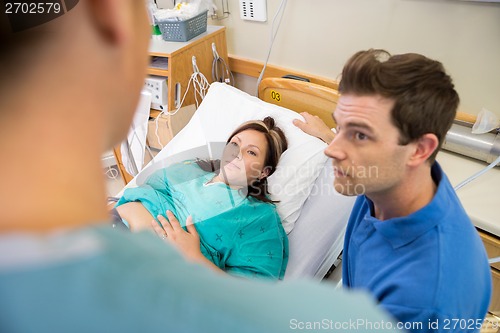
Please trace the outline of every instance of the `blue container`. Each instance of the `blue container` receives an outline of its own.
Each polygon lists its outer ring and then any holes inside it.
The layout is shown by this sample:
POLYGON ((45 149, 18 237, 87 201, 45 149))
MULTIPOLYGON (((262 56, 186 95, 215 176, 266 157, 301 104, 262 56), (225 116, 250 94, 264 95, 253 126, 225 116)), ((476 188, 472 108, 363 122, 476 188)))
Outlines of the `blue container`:
POLYGON ((205 11, 189 19, 182 21, 176 21, 168 20, 160 21, 155 19, 156 22, 160 29, 163 40, 167 41, 171 41, 184 42, 189 40, 203 33, 207 30, 207 15, 208 11, 205 11))

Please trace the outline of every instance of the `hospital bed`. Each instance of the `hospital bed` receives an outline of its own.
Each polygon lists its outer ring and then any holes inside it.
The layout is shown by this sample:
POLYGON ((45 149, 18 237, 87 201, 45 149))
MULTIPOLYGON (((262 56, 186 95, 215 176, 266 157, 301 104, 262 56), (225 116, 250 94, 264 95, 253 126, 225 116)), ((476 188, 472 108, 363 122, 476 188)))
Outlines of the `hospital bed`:
POLYGON ((289 148, 282 156, 275 173, 269 177, 269 189, 273 200, 278 200, 277 209, 283 221, 283 225, 289 237, 290 254, 285 279, 306 278, 322 279, 337 259, 342 250, 344 233, 348 218, 354 202, 354 198, 340 195, 333 189, 333 172, 331 162, 323 153, 327 145, 320 140, 304 133, 292 124, 292 119, 301 118, 299 112, 306 111, 319 116, 330 126, 334 126, 332 115, 339 94, 334 90, 310 83, 282 78, 269 78, 263 80, 259 88, 260 99, 223 83, 213 83, 204 99, 189 122, 126 187, 141 185, 155 170, 186 159, 201 158, 218 158, 230 133, 244 121, 272 116, 284 131, 289 143, 289 148))

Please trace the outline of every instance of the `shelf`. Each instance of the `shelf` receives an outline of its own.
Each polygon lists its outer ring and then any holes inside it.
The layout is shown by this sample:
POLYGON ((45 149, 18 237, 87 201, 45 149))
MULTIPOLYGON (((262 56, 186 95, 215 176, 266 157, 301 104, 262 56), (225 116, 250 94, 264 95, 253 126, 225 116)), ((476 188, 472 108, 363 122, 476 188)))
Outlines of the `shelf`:
POLYGON ((153 68, 148 68, 147 70, 147 74, 149 75, 164 76, 168 76, 170 75, 170 71, 169 70, 153 68))
POLYGON ((101 159, 103 168, 108 168, 112 166, 117 165, 117 162, 114 154, 113 151, 108 151, 104 154, 103 154, 101 159))

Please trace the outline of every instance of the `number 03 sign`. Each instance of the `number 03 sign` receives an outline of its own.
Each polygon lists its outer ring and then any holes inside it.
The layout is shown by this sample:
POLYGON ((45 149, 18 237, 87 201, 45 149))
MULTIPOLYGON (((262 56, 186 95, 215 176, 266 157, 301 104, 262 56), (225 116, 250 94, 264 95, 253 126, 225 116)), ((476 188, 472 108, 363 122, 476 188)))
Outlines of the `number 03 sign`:
POLYGON ((271 89, 270 94, 272 100, 277 102, 281 102, 281 97, 280 93, 273 90, 272 91, 271 89))
POLYGON ((1 1, 2 9, 0 20, 2 29, 1 34, 5 33, 5 27, 10 26, 10 33, 13 33, 25 30, 46 23, 63 15, 78 4, 79 0, 74 0, 42 1, 37 0, 25 1, 10 1, 1 1), (6 20, 8 22, 2 22, 6 20))

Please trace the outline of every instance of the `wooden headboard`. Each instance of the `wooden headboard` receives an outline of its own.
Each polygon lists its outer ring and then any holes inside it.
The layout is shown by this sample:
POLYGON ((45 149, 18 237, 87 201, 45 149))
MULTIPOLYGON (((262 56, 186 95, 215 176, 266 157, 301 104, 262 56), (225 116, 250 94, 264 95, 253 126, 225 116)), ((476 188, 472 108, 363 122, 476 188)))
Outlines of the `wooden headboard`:
POLYGON ((264 78, 259 85, 258 97, 262 100, 274 104, 299 112, 307 112, 320 118, 331 128, 336 126, 332 116, 333 111, 335 110, 339 95, 338 91, 327 87, 312 83, 297 80, 282 78, 264 78))
MULTIPOLYGON (((339 96, 339 92, 332 88, 313 83, 290 79, 282 78, 264 78, 259 85, 258 97, 262 100, 274 104, 299 112, 308 112, 319 117, 331 128, 335 127, 336 125, 331 115, 335 109, 339 96)), ((476 120, 476 115, 461 112, 457 112, 455 119, 456 123, 472 127, 476 120)))

